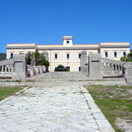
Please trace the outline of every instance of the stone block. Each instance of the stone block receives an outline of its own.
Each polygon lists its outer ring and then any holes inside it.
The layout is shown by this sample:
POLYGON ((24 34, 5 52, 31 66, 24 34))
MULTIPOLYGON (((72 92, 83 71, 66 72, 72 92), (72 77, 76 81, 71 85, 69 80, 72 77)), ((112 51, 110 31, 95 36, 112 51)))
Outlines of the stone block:
POLYGON ((12 74, 12 79, 22 80, 26 78, 27 74, 27 60, 26 55, 22 54, 23 55, 19 54, 21 55, 14 55, 13 61, 14 59, 14 65, 13 63, 14 67, 12 74))
POLYGON ((81 72, 87 76, 88 74, 88 66, 81 66, 81 72))
POLYGON ((88 77, 91 78, 98 79, 102 79, 103 78, 102 71, 101 59, 101 55, 99 54, 89 54, 88 57, 88 77))
POLYGON ((86 51, 82 51, 81 54, 80 64, 81 68, 83 65, 84 67, 87 62, 88 64, 87 56, 87 52, 86 51))
POLYGON ((127 62, 124 67, 125 67, 125 78, 128 86, 132 86, 132 62, 127 62))

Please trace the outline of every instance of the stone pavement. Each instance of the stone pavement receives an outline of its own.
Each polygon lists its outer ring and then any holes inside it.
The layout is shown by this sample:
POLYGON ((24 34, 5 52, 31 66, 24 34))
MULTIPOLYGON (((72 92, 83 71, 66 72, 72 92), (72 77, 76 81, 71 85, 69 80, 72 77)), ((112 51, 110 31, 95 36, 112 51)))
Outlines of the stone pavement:
POLYGON ((0 132, 114 132, 113 128, 111 126, 108 121, 107 121, 103 115, 100 110, 94 102, 91 96, 87 90, 84 87, 80 86, 45 86, 41 85, 43 86, 35 87, 35 86, 31 88, 25 90, 14 96, 4 100, 0 102, 0 132))

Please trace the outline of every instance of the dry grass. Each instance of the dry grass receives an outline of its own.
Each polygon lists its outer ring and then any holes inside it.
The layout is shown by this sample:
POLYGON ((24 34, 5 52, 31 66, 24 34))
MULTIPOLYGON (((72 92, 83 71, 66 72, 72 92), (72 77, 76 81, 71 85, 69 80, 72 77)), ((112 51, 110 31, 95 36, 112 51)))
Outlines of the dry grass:
POLYGON ((15 87, 0 87, 0 101, 8 97, 8 96, 12 96, 13 95, 17 92, 23 89, 24 88, 17 86, 13 86, 15 87))
POLYGON ((124 132, 124 130, 123 129, 118 127, 116 123, 117 118, 124 119, 130 123, 132 123, 132 87, 120 86, 121 87, 117 86, 86 86, 86 87, 92 96, 96 103, 100 108, 105 116, 109 121, 115 130, 117 132, 124 132))

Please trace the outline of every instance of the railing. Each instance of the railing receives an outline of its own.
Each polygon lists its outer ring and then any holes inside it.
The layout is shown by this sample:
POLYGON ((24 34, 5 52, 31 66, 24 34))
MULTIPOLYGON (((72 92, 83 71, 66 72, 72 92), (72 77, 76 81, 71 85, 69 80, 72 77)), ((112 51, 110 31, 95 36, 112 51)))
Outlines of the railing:
POLYGON ((102 64, 102 71, 103 77, 107 77, 108 76, 112 77, 116 76, 116 77, 120 76, 120 77, 124 75, 124 68, 125 62, 115 60, 105 59, 107 58, 102 58, 101 62, 102 64))

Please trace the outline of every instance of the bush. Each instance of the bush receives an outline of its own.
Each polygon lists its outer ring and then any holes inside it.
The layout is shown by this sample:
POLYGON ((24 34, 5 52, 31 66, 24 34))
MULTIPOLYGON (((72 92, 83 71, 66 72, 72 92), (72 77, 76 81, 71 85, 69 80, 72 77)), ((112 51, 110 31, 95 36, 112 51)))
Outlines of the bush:
POLYGON ((120 60, 123 61, 127 61, 127 57, 125 56, 123 57, 121 57, 120 60))
POLYGON ((43 66, 44 65, 43 62, 40 62, 37 64, 43 66))
POLYGON ((55 69, 54 71, 67 71, 69 70, 62 65, 58 65, 55 69))
POLYGON ((132 62, 132 53, 131 51, 128 55, 120 58, 121 61, 132 62))

